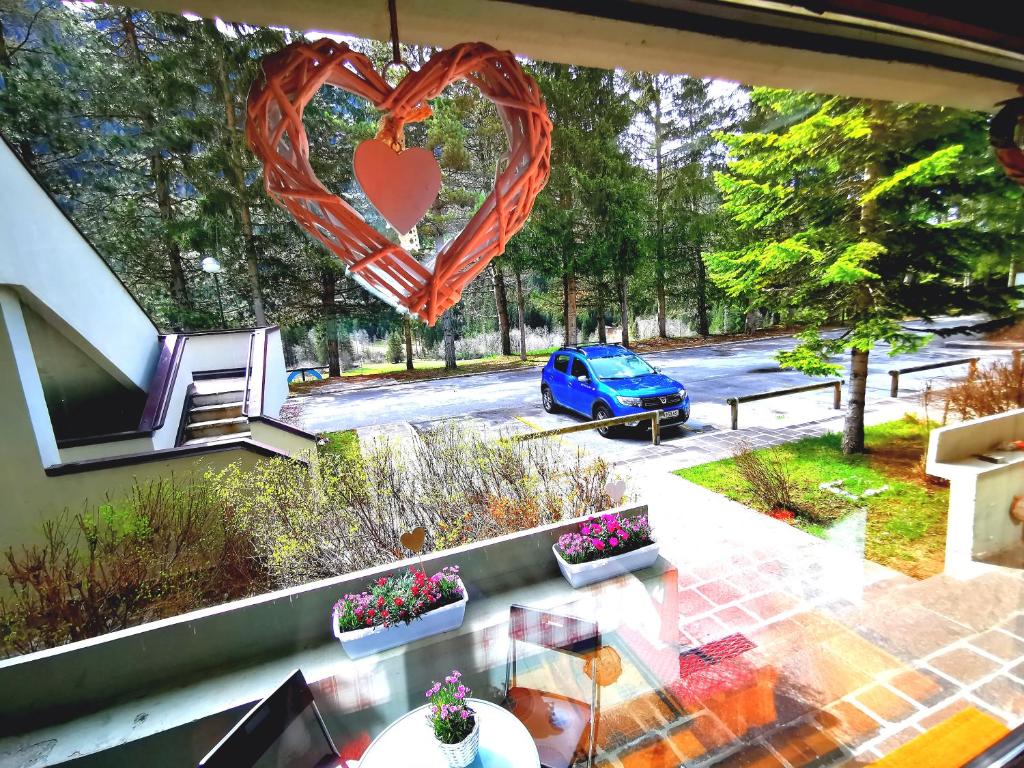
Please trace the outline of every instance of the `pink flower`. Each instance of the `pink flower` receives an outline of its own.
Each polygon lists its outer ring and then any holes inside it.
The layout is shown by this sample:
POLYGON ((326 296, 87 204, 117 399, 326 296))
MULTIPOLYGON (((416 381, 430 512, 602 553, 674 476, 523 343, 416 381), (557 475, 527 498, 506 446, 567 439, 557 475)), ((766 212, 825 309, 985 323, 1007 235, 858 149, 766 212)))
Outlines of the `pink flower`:
POLYGON ((617 546, 619 542, 617 538, 613 537, 612 536, 609 540, 609 545, 613 547, 617 546))
POLYGON ((603 550, 605 546, 604 542, 598 539, 592 539, 592 545, 598 550, 603 550))

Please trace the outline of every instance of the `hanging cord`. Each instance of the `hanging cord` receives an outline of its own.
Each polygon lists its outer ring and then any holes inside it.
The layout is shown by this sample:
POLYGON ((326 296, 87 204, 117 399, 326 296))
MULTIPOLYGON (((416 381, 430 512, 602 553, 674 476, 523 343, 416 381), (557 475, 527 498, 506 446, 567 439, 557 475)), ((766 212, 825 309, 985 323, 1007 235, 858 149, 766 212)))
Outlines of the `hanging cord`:
MULTIPOLYGON (((1019 125, 1024 125, 1024 95, 1023 97, 1008 100, 1002 103, 1002 109, 991 119, 989 133, 990 143, 995 152, 996 156, 1009 178, 1019 184, 1024 185, 1024 149, 1017 143, 1016 136, 1019 125)), ((1019 90, 1024 94, 1024 86, 1019 90)))
MULTIPOLYGON (((396 152, 402 152, 405 148, 405 139, 403 127, 406 119, 404 115, 386 114, 382 119, 375 138, 384 141, 396 152)), ((394 68, 404 69, 407 73, 412 72, 412 68, 402 59, 398 26, 396 0, 388 0, 388 8, 390 27, 390 36, 392 48, 392 61, 385 65, 382 74, 387 81, 389 72, 394 68)))

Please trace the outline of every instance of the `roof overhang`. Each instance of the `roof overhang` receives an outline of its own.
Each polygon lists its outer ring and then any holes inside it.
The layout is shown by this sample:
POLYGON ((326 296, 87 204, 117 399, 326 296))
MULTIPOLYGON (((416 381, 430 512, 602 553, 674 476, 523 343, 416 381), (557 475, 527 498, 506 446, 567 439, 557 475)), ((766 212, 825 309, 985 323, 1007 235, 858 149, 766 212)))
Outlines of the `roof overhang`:
MULTIPOLYGON (((755 0, 647 0, 643 2, 586 2, 563 0, 397 0, 400 35, 404 42, 445 47, 463 41, 481 41, 536 59, 580 65, 714 77, 745 83, 897 101, 910 101, 986 110, 1017 94, 1017 86, 1024 82, 1024 52, 1015 3, 964 3, 950 11, 941 3, 845 0, 790 3, 755 0)), ((191 13, 233 21, 388 39, 389 25, 386 0, 143 0, 138 5, 154 10, 191 13)))

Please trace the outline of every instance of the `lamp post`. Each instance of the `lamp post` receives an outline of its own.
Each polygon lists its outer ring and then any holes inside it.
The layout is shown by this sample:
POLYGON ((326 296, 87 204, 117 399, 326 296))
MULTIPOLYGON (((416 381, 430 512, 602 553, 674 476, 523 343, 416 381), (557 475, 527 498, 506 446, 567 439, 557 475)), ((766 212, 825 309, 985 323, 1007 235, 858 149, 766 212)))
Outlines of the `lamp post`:
POLYGON ((218 275, 222 268, 218 260, 215 257, 209 256, 202 259, 201 266, 204 272, 212 275, 215 283, 216 292, 222 327, 226 329, 226 323, 222 301, 218 275))

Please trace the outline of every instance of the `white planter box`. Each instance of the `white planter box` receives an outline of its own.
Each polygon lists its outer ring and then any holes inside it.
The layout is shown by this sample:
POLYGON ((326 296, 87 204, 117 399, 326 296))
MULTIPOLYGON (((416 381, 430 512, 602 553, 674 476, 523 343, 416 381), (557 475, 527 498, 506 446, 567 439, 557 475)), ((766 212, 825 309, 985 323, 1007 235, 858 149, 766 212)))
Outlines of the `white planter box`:
POLYGON ((464 596, 458 601, 427 612, 408 624, 400 624, 388 627, 377 626, 343 632, 339 631, 336 608, 332 613, 332 627, 334 636, 341 642, 342 646, 350 658, 357 659, 423 638, 457 629, 463 622, 468 596, 463 582, 459 578, 458 583, 464 596))
POLYGON ((657 560, 659 553, 659 546, 657 542, 623 554, 578 564, 571 564, 565 561, 557 550, 557 545, 551 546, 563 576, 574 589, 627 573, 649 567, 657 560))

